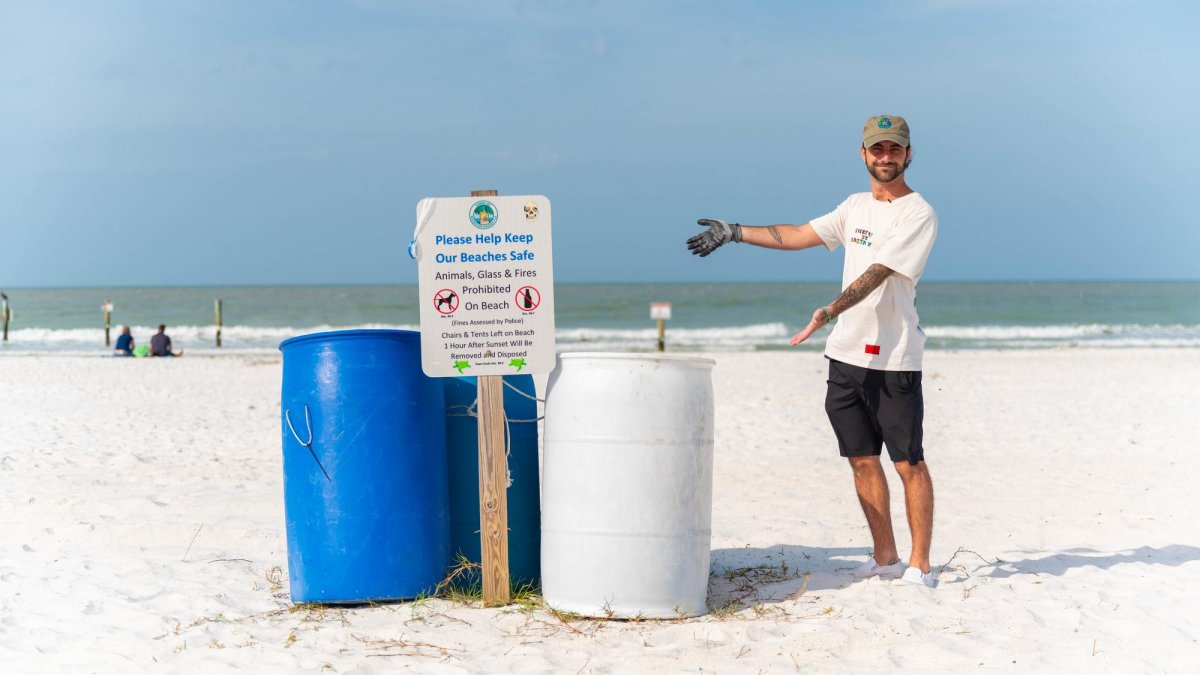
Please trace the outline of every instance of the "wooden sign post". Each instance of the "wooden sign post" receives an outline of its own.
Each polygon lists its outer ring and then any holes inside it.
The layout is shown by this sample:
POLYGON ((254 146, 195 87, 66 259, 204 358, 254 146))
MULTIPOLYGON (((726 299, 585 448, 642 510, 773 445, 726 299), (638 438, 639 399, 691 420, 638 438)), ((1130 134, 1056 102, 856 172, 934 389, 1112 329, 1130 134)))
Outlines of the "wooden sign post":
MULTIPOLYGON (((510 578, 508 560, 507 485, 508 470, 506 458, 502 375, 477 376, 480 526, 482 562, 483 599, 485 606, 506 605, 510 600, 510 578)), ((480 190, 469 193, 471 197, 497 196, 497 190, 480 190)))
POLYGON ((216 347, 219 348, 222 346, 222 300, 218 298, 214 302, 215 321, 216 329, 216 347))

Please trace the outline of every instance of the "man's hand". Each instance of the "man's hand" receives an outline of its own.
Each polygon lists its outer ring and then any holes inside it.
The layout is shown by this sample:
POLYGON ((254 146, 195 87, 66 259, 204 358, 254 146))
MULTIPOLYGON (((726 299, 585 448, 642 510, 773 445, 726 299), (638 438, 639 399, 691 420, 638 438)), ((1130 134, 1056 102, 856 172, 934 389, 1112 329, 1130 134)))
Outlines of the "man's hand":
POLYGON ((740 225, 715 219, 698 219, 698 224, 703 227, 708 227, 706 231, 687 240, 687 246, 694 255, 705 257, 721 246, 732 241, 739 243, 742 239, 740 225))
POLYGON ((828 307, 822 307, 814 311, 812 318, 808 325, 800 332, 791 337, 790 345, 795 346, 803 342, 819 329, 828 324, 832 317, 828 307))

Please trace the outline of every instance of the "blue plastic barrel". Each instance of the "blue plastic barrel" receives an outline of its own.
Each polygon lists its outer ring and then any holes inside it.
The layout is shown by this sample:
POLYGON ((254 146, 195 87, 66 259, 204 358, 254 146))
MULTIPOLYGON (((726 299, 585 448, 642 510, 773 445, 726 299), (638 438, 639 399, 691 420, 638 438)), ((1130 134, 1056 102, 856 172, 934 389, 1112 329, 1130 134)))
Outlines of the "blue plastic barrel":
POLYGON ((306 335, 284 340, 281 404, 285 510, 291 597, 294 602, 347 603, 410 598, 431 591, 443 578, 449 558, 449 523, 443 389, 441 381, 422 374, 418 332, 389 330, 347 330, 306 335))
MULTIPOLYGON (((503 377, 505 383, 503 401, 509 424, 510 443, 508 465, 512 483, 507 490, 509 573, 512 587, 540 586, 540 504, 537 417, 537 407, 534 381, 531 375, 512 375, 503 377)), ((460 555, 475 563, 481 563, 478 444, 478 425, 473 408, 468 412, 477 395, 477 383, 474 377, 444 378, 445 393, 447 442, 450 477, 451 553, 454 558, 460 555)), ((466 585, 480 582, 478 574, 467 574, 455 580, 466 585)))

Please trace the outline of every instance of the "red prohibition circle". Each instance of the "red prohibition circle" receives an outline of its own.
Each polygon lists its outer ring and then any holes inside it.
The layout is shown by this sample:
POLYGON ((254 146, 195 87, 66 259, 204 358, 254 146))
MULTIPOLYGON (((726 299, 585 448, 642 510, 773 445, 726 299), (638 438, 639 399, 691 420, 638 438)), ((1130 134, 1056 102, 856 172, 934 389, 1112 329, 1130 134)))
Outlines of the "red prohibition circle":
POLYGON ((529 312, 533 311, 540 305, 541 299, 540 293, 535 287, 529 286, 524 286, 516 291, 516 297, 517 307, 524 312, 529 312))
POLYGON ((437 292, 434 297, 434 304, 435 310, 444 315, 450 314, 457 310, 460 299, 459 294, 451 289, 442 289, 437 292))

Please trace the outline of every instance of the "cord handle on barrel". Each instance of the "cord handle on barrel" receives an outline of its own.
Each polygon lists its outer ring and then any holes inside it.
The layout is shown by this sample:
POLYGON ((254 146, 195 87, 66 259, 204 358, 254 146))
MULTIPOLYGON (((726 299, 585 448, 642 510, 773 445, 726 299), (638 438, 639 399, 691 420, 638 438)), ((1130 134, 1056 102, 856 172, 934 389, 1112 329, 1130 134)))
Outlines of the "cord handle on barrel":
POLYGON ((304 407, 305 418, 308 435, 308 442, 301 440, 294 427, 290 419, 290 410, 285 410, 285 420, 296 441, 309 450, 310 454, 316 462, 328 481, 332 480, 329 474, 312 448, 313 434, 309 412, 309 408, 306 403, 304 407))
POLYGON ((418 216, 412 239, 408 247, 408 254, 413 260, 420 261, 421 257, 421 251, 418 243, 418 239, 421 233, 430 221, 436 208, 436 199, 427 198, 421 200, 418 204, 418 216))

